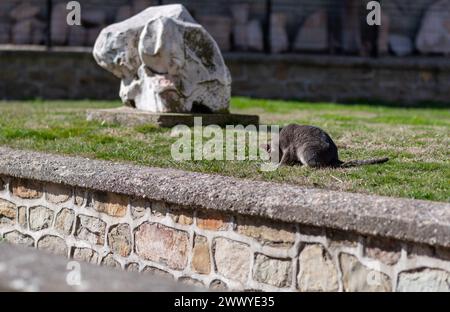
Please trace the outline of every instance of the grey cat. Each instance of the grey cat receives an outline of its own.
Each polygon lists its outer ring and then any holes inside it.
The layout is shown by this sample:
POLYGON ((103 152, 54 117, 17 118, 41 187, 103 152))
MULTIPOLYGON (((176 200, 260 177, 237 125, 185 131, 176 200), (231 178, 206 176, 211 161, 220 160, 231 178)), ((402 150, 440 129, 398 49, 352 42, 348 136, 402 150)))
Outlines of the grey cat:
MULTIPOLYGON (((313 167, 349 167, 363 165, 378 164, 387 162, 390 158, 384 158, 365 160, 356 160, 344 162, 339 160, 337 147, 329 135, 324 131, 317 127, 304 125, 290 124, 280 130, 278 147, 280 160, 279 165, 293 165, 298 164, 313 167)), ((271 146, 269 143, 266 148, 272 160, 271 146)))

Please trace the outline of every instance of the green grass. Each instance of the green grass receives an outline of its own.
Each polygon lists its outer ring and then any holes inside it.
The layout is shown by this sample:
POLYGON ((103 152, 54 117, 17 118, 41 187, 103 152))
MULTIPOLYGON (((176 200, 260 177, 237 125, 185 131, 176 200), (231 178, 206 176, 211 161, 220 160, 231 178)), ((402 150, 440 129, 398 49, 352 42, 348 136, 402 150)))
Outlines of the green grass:
POLYGON ((449 154, 450 112, 444 108, 402 108, 379 106, 261 100, 235 97, 232 101, 232 112, 259 114, 263 123, 284 125, 293 122, 318 126, 329 132, 339 147, 341 160, 348 160, 387 156, 392 159, 386 164, 345 169, 315 169, 300 167, 286 167, 273 172, 260 172, 259 161, 176 161, 171 158, 170 149, 176 138, 170 136, 170 129, 161 129, 150 126, 128 127, 85 121, 86 108, 107 108, 120 106, 120 102, 80 101, 54 101, 0 102, 0 144, 15 148, 35 150, 109 160, 131 162, 143 165, 175 168, 199 172, 214 173, 258 180, 264 180, 355 192, 440 201, 450 201, 450 171, 449 154))

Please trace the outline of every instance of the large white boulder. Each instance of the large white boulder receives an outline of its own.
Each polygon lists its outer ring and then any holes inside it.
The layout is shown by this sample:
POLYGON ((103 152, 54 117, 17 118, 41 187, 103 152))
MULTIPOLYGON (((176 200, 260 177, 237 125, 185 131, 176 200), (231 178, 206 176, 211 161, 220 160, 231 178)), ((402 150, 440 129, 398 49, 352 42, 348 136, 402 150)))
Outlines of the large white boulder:
POLYGON ((139 109, 152 112, 228 112, 231 90, 231 78, 217 44, 202 26, 195 21, 186 9, 181 4, 151 7, 132 17, 122 22, 111 25, 102 30, 95 43, 93 54, 98 64, 121 79, 120 96, 124 104, 139 109))
POLYGON ((450 0, 440 0, 431 5, 424 17, 418 34, 416 38, 416 48, 422 53, 431 53, 450 54, 450 0))

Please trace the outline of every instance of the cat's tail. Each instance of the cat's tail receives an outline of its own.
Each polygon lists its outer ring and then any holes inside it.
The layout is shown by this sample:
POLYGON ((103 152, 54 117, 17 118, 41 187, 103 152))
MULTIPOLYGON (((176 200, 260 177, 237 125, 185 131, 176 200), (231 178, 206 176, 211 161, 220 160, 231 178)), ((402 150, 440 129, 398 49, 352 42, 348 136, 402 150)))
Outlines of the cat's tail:
POLYGON ((384 158, 373 159, 365 160, 354 160, 343 162, 338 166, 344 168, 359 166, 366 165, 379 164, 387 162, 390 159, 386 157, 384 158))

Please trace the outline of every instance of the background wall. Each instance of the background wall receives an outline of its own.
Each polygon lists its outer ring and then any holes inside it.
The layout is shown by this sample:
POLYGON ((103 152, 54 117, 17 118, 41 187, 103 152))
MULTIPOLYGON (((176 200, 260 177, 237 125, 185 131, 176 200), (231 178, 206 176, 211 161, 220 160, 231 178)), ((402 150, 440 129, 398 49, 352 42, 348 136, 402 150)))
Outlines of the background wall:
POLYGON ((450 28, 446 27, 450 13, 450 0, 420 0, 412 2, 405 0, 381 1, 383 19, 381 28, 367 28, 365 0, 230 0, 82 0, 82 26, 68 26, 66 22, 67 11, 63 0, 2 0, 0 4, 0 66, 0 99, 60 98, 75 99, 117 99, 119 81, 95 64, 89 51, 80 47, 92 47, 101 29, 110 23, 121 21, 151 5, 177 3, 184 4, 215 38, 224 53, 233 78, 233 94, 258 97, 322 101, 387 101, 408 104, 422 102, 437 102, 448 103, 450 98, 449 62, 450 48, 450 28), (421 36, 423 40, 415 40, 421 36))
MULTIPOLYGON (((416 104, 422 102, 433 102, 450 103, 450 65, 447 60, 440 58, 393 58, 369 59, 360 57, 279 55, 251 54, 237 54, 231 53, 224 56, 233 78, 232 91, 234 95, 270 98, 295 99, 317 101, 331 100, 336 101, 391 101, 400 104, 416 104)), ((86 99, 119 100, 118 94, 120 81, 96 64, 89 50, 55 50, 51 52, 38 48, 19 50, 14 48, 0 50, 0 99, 33 99, 37 98, 60 99, 86 99)))
MULTIPOLYGON (((442 19, 442 11, 449 7, 448 0, 419 0, 415 1, 401 0, 380 1, 383 19, 381 27, 367 27, 366 22, 367 10, 365 6, 369 0, 199 0, 80 0, 82 11, 82 26, 67 28, 66 20, 65 0, 2 0, 0 4, 0 43, 84 46, 91 46, 101 28, 114 22, 121 21, 152 5, 179 3, 184 4, 195 18, 206 27, 219 43, 223 51, 242 51, 249 50, 261 52, 283 53, 295 51, 314 53, 341 53, 366 55, 378 49, 378 53, 400 55, 426 52, 414 43, 424 22, 428 12, 434 13, 436 19, 442 19), (386 35, 377 43, 376 30, 386 35), (431 6, 437 3, 444 4, 445 8, 431 6), (364 42, 372 42, 373 47, 366 47, 364 42), (306 32, 300 36, 301 30, 306 32), (247 41, 251 38, 252 44, 247 41)), ((426 36, 433 36, 437 32, 449 35, 446 27, 437 23, 432 30, 428 30, 426 36)), ((440 54, 448 54, 450 51, 444 49, 440 54)))

